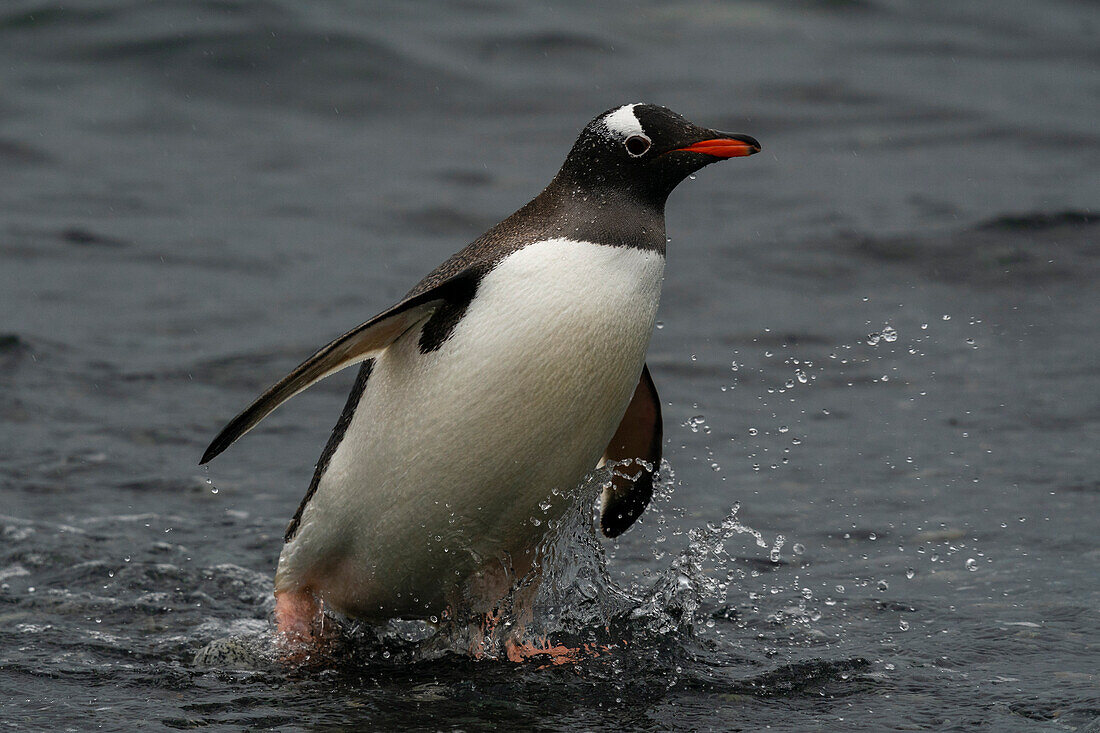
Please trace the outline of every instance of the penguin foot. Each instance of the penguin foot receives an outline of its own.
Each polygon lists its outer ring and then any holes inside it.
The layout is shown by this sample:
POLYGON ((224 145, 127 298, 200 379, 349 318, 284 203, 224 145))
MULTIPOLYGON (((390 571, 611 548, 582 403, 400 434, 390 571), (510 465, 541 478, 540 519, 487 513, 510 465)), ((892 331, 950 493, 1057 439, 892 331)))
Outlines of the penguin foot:
POLYGON ((547 636, 539 635, 532 641, 523 640, 524 626, 519 624, 506 631, 506 635, 497 633, 505 615, 498 609, 481 615, 475 627, 470 627, 474 632, 467 652, 476 660, 501 660, 498 643, 503 645, 504 658, 511 662, 548 661, 541 668, 566 664, 574 664, 606 654, 620 645, 626 646, 626 641, 608 644, 587 643, 572 647, 551 642, 547 636), (503 642, 498 640, 504 635, 503 642))
POLYGON ((471 625, 472 637, 468 649, 470 656, 477 660, 495 658, 490 649, 493 644, 494 633, 503 616, 502 612, 498 608, 480 615, 475 629, 471 625))
POLYGON ((583 644, 575 648, 559 644, 551 644, 546 637, 541 637, 535 642, 518 642, 511 640, 505 641, 505 649, 508 660, 514 663, 518 663, 541 658, 546 658, 549 664, 544 666, 556 666, 564 664, 577 663, 583 660, 595 658, 610 651, 611 646, 592 644, 583 644))
POLYGON ((333 641, 335 631, 334 624, 326 624, 322 603, 309 590, 304 591, 284 592, 276 594, 275 618, 278 644, 283 654, 283 661, 290 663, 303 663, 309 661, 315 653, 322 651, 333 641))

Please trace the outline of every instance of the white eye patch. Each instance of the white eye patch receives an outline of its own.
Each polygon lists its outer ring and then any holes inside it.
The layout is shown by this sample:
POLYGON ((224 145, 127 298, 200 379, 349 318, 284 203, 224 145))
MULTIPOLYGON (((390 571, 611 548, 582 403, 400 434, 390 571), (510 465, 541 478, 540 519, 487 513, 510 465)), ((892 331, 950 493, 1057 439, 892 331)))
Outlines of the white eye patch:
POLYGON ((633 135, 645 135, 644 130, 633 109, 641 103, 635 103, 622 106, 604 116, 603 121, 609 133, 614 137, 624 139, 633 135))

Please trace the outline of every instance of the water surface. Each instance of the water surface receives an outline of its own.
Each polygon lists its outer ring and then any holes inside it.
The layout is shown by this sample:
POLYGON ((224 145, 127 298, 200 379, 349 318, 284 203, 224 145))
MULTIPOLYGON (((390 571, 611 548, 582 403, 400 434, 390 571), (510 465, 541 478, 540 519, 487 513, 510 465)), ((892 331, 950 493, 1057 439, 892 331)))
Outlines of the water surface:
POLYGON ((1098 482, 1098 193, 1096 6, 1082 2, 579 3, 331 4, 172 0, 51 3, 13 0, 0 8, 0 500, 0 700, 12 729, 257 728, 452 728, 722 730, 1097 730, 1100 713, 1098 482), (668 202, 668 277, 649 362, 663 399, 673 486, 638 527, 606 547, 609 579, 640 594, 675 575, 693 529, 709 543, 730 511, 761 535, 733 532, 690 578, 733 579, 726 589, 694 587, 688 625, 653 628, 684 599, 662 599, 626 625, 638 644, 581 665, 544 669, 441 656, 417 659, 364 652, 324 669, 195 664, 195 654, 222 638, 264 639, 279 543, 353 377, 342 374, 296 399, 206 471, 195 466, 203 448, 228 417, 319 345, 392 303, 430 268, 541 190, 585 122, 604 109, 638 99, 668 105, 700 123, 757 136, 765 153, 704 170, 668 202))

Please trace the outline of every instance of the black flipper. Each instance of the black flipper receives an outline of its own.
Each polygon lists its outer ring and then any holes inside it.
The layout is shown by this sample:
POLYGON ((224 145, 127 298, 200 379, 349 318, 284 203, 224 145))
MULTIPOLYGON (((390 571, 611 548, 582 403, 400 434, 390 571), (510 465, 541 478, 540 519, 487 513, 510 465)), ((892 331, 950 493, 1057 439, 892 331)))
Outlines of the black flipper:
POLYGON ((250 430, 285 401, 322 379, 347 367, 375 357, 408 330, 428 320, 433 314, 449 305, 464 310, 476 291, 479 280, 479 273, 471 267, 411 296, 324 346, 264 393, 225 426, 203 454, 200 464, 205 464, 250 430))
POLYGON ((604 463, 618 462, 612 469, 611 485, 605 488, 602 495, 600 524, 603 535, 615 538, 629 528, 645 509, 652 497, 655 477, 661 462, 663 434, 660 400, 646 364, 643 369, 638 385, 624 416, 604 455, 604 463))

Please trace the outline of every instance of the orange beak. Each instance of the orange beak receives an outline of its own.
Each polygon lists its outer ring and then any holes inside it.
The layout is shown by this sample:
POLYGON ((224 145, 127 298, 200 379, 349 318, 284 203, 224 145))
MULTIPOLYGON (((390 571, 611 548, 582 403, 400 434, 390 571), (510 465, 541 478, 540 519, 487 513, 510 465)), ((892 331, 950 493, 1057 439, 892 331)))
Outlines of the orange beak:
POLYGON ((761 147, 758 141, 748 135, 730 135, 729 137, 709 139, 697 142, 687 147, 675 150, 680 151, 699 153, 723 159, 727 158, 748 156, 760 152, 761 147))

